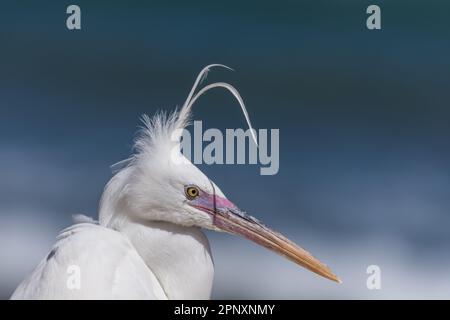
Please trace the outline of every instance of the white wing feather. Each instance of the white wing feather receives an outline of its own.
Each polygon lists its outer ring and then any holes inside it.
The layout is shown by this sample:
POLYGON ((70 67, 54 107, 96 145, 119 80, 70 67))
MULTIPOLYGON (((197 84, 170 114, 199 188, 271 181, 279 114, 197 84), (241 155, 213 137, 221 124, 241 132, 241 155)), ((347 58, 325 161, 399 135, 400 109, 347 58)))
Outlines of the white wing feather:
POLYGON ((11 299, 168 299, 153 272, 149 269, 126 237, 119 232, 91 223, 79 223, 64 230, 59 234, 57 242, 46 258, 44 258, 36 268, 20 285, 13 294, 11 299), (77 288, 75 278, 80 277, 79 288, 77 288))

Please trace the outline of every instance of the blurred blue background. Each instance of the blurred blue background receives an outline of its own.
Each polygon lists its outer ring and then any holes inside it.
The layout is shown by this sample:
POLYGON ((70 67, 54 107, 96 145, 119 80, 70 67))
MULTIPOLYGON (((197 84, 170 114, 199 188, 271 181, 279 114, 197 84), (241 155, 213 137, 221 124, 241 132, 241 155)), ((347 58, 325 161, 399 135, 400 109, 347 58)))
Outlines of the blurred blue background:
MULTIPOLYGON (((170 110, 183 103, 198 71, 209 63, 226 63, 237 72, 213 71, 207 81, 228 81, 240 90, 256 128, 280 128, 280 172, 274 176, 260 176, 258 166, 240 165, 200 166, 236 204, 299 243, 332 267, 345 283, 340 285, 324 280, 278 256, 242 239, 208 231, 216 266, 213 298, 362 298, 450 298, 450 105, 450 4, 445 1, 247 1, 197 2, 169 1, 4 1, 0 5, 0 297, 5 299, 48 251, 59 230, 71 224, 71 214, 82 213, 95 217, 102 189, 111 176, 110 165, 129 156, 141 114, 153 114, 157 109, 170 110), (66 30, 66 6, 77 3, 82 9, 82 31, 66 30), (369 31, 366 27, 366 7, 377 3, 382 9, 382 31, 369 31), (366 268, 375 263, 382 271, 382 290, 368 290, 366 268)), ((195 119, 202 120, 204 128, 246 128, 245 122, 234 99, 219 89, 203 97, 195 107, 195 119)))

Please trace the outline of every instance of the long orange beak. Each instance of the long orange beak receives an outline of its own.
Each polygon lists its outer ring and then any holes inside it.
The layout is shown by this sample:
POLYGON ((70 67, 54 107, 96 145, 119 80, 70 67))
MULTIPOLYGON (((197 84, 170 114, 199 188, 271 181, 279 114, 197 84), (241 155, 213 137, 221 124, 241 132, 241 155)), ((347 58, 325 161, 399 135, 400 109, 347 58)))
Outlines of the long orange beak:
POLYGON ((342 281, 333 273, 329 267, 317 259, 304 249, 298 246, 281 234, 274 231, 264 225, 256 219, 239 210, 235 205, 228 200, 215 195, 202 195, 195 201, 191 205, 213 216, 213 220, 215 227, 228 233, 241 236, 277 253, 282 255, 301 266, 321 276, 336 282, 341 283, 342 281))

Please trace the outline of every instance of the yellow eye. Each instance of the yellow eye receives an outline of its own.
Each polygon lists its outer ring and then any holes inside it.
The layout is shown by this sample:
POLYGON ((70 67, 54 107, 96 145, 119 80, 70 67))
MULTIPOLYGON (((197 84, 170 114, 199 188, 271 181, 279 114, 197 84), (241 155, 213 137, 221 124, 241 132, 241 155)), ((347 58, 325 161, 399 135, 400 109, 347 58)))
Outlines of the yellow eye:
POLYGON ((187 187, 185 191, 187 197, 192 200, 192 199, 196 198, 199 194, 199 189, 196 187, 194 187, 190 186, 192 187, 187 187))

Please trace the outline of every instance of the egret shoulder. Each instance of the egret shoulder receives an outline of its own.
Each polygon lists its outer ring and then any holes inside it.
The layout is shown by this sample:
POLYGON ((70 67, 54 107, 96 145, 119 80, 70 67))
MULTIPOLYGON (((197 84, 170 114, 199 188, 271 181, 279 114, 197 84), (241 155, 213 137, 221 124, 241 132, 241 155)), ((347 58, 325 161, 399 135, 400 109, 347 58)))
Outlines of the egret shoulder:
POLYGON ((58 235, 56 243, 49 253, 20 285, 13 294, 11 299, 168 299, 153 272, 148 268, 127 237, 116 231, 93 223, 78 223, 64 230, 58 235))

